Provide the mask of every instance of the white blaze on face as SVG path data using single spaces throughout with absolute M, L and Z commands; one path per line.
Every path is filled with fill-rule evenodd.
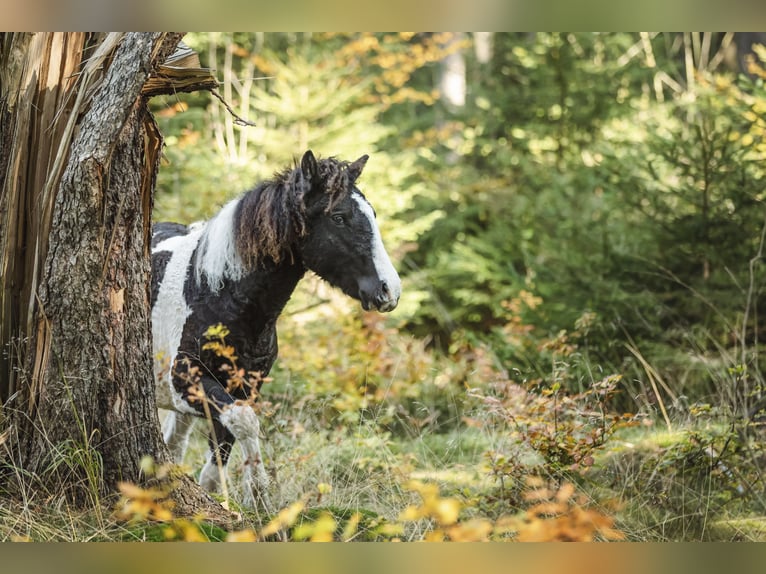
M 391 262 L 383 243 L 374 212 L 370 204 L 361 196 L 355 193 L 351 195 L 357 203 L 360 210 L 368 219 L 373 233 L 372 246 L 372 257 L 378 278 L 386 283 L 391 300 L 394 304 L 398 301 L 401 294 L 401 282 L 399 276 Z
M 195 227 L 186 235 L 171 237 L 161 242 L 153 249 L 153 253 L 168 251 L 172 254 L 167 264 L 152 312 L 153 348 L 155 364 L 155 376 L 157 383 L 157 405 L 161 408 L 196 414 L 195 410 L 183 400 L 179 393 L 173 387 L 171 369 L 179 348 L 184 326 L 191 311 L 184 297 L 184 288 L 192 255 L 205 226 Z

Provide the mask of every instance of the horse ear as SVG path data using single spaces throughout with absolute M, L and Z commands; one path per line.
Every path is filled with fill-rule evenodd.
M 305 178 L 309 180 L 313 186 L 316 182 L 318 178 L 318 167 L 316 159 L 312 151 L 308 149 L 304 154 L 301 161 L 301 170 Z
M 366 153 L 348 166 L 347 169 L 348 175 L 349 173 L 351 183 L 355 182 L 361 174 L 362 171 L 369 157 Z

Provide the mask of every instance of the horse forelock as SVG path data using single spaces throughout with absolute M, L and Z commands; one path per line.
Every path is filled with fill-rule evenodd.
M 347 169 L 351 162 L 342 161 L 330 156 L 330 158 L 320 160 L 318 163 L 320 180 L 323 185 L 325 193 L 328 197 L 328 204 L 325 211 L 328 212 L 332 210 L 337 203 L 348 197 L 354 185 L 349 180 L 349 175 Z
M 236 245 L 242 259 L 249 268 L 254 268 L 260 260 L 269 258 L 278 263 L 286 257 L 293 258 L 291 249 L 295 242 L 306 233 L 305 209 L 302 202 L 303 188 L 308 185 L 299 170 L 293 169 L 276 175 L 273 179 L 262 183 L 247 193 L 241 198 L 236 217 Z

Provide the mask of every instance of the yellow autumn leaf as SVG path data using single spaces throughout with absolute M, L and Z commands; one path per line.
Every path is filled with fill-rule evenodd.
M 404 485 L 407 490 L 418 492 L 425 502 L 438 496 L 438 486 L 434 484 L 427 484 L 417 480 L 410 480 Z
M 566 483 L 561 486 L 559 490 L 555 496 L 556 500 L 560 502 L 565 502 L 569 500 L 573 495 L 575 491 L 574 485 L 570 483 Z
M 532 517 L 538 515 L 557 515 L 566 512 L 567 508 L 565 504 L 554 502 L 546 501 L 537 504 L 529 508 L 527 511 L 528 516 Z
M 162 522 L 168 522 L 173 520 L 173 514 L 169 509 L 162 506 L 155 505 L 151 510 L 150 516 L 155 520 Z
M 254 542 L 258 540 L 258 538 L 253 530 L 247 529 L 248 530 L 243 530 L 231 532 L 228 533 L 226 537 L 226 542 Z
M 205 331 L 204 336 L 209 339 L 222 339 L 229 335 L 230 333 L 229 329 L 221 323 L 217 323 L 219 324 L 209 326 L 207 330 Z
M 609 527 L 607 528 L 603 528 L 599 530 L 599 534 L 607 540 L 618 541 L 625 540 L 625 534 L 619 530 Z
M 377 534 L 388 537 L 401 536 L 404 532 L 404 528 L 402 524 L 396 523 L 387 523 L 380 526 L 375 530 Z
M 280 511 L 275 518 L 271 520 L 261 532 L 260 535 L 263 538 L 273 535 L 283 528 L 293 525 L 304 508 L 306 503 L 303 501 L 297 501 Z
M 141 458 L 139 465 L 141 473 L 147 476 L 154 476 L 156 469 L 156 465 L 153 456 L 146 455 Z
M 341 539 L 344 541 L 349 541 L 356 535 L 361 518 L 361 514 L 359 512 L 355 512 L 349 519 L 344 527 Z
M 487 519 L 476 518 L 463 523 L 457 524 L 451 527 L 447 530 L 450 540 L 458 542 L 464 542 L 487 541 L 493 529 L 492 523 Z
M 426 533 L 424 537 L 424 542 L 443 542 L 445 538 L 445 533 L 439 529 Z
M 434 518 L 442 525 L 452 525 L 457 521 L 461 505 L 458 500 L 450 498 L 446 498 L 437 500 L 432 512 Z
M 422 518 L 423 514 L 420 508 L 412 505 L 410 505 L 403 510 L 400 514 L 399 521 L 416 521 Z
M 323 513 L 314 524 L 314 531 L 310 537 L 310 541 L 315 542 L 333 542 L 333 535 L 337 525 L 333 517 L 328 513 Z
M 525 501 L 531 502 L 543 500 L 548 500 L 552 497 L 553 493 L 550 489 L 546 488 L 539 488 L 534 490 L 524 493 L 523 497 Z
M 117 483 L 118 489 L 122 495 L 129 499 L 148 498 L 147 491 L 135 484 L 130 482 L 125 482 L 121 481 Z
M 186 542 L 208 542 L 208 540 L 196 525 L 187 521 L 184 521 L 177 523 L 177 527 L 181 529 L 181 539 Z
M 550 535 L 550 530 L 544 521 L 540 520 L 533 520 L 533 521 L 526 523 L 520 528 L 517 539 L 520 542 L 539 542 L 552 541 L 553 539 Z

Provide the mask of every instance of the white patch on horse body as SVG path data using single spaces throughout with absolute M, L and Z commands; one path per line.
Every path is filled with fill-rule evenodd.
M 182 397 L 175 389 L 172 382 L 172 365 L 178 353 L 184 326 L 191 311 L 184 297 L 184 287 L 188 274 L 189 264 L 203 229 L 196 228 L 187 234 L 171 237 L 161 242 L 153 249 L 154 253 L 168 251 L 173 254 L 167 264 L 152 312 L 154 362 L 157 387 L 156 399 L 158 407 L 185 413 L 198 414 Z
M 355 193 L 351 196 L 356 202 L 360 210 L 368 219 L 373 233 L 372 248 L 372 257 L 375 268 L 379 278 L 387 284 L 390 295 L 393 301 L 398 301 L 401 294 L 401 281 L 392 263 L 384 246 L 382 239 L 372 206 L 360 195 Z
M 217 215 L 206 224 L 200 241 L 196 260 L 195 277 L 199 285 L 204 274 L 207 279 L 208 285 L 212 292 L 216 293 L 221 289 L 224 277 L 234 280 L 241 279 L 245 272 L 244 266 L 236 248 L 234 228 L 234 216 L 240 199 L 235 199 L 226 204 Z

